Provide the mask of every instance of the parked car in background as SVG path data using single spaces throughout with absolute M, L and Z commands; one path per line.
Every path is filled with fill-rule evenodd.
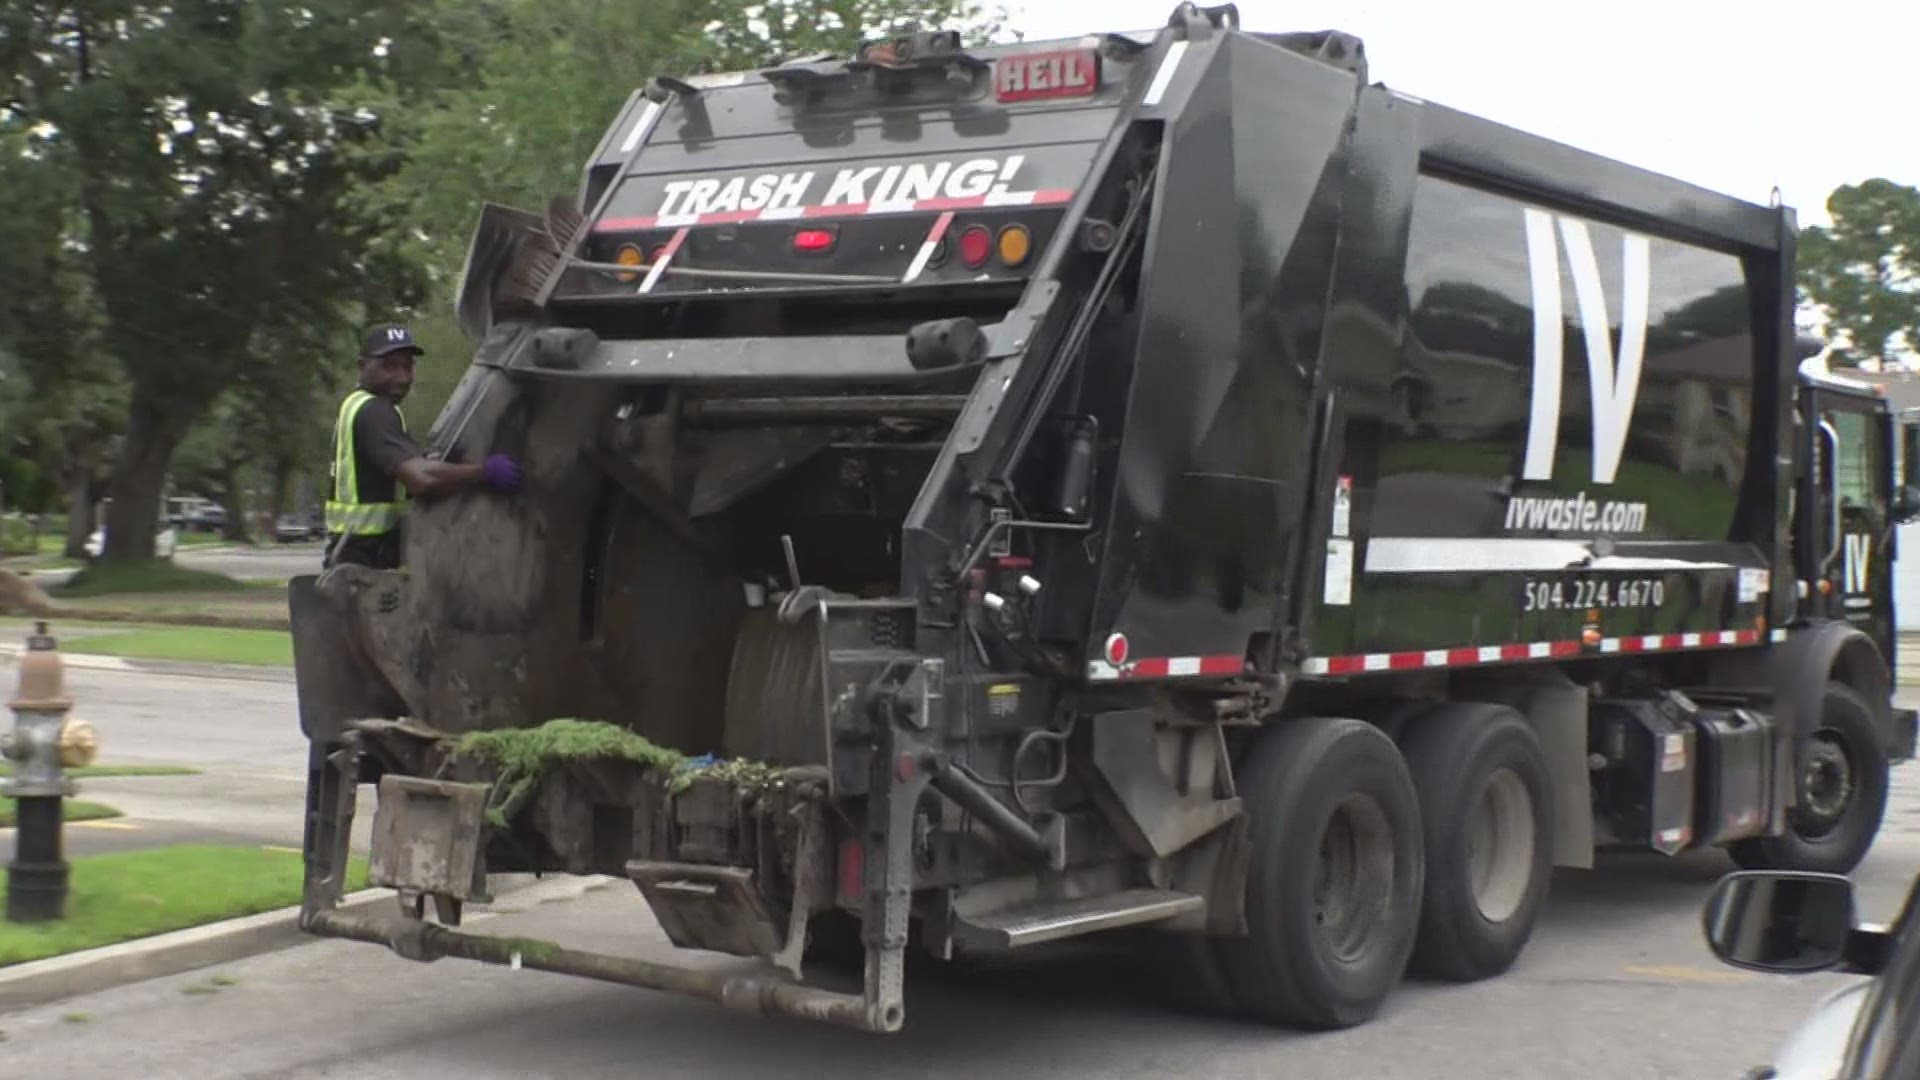
M 155 533 L 155 554 L 157 558 L 172 559 L 177 551 L 177 533 L 173 527 L 166 527 Z M 104 549 L 105 530 L 103 526 L 95 529 L 86 542 L 85 551 L 90 558 L 98 558 Z
M 1704 931 L 1711 949 L 1723 962 L 1745 969 L 1785 974 L 1827 971 L 1870 976 L 1832 994 L 1782 1043 L 1774 1062 L 1748 1072 L 1749 1080 L 1920 1080 L 1920 875 L 1916 879 L 1899 916 L 1890 927 L 1859 923 L 1852 881 L 1837 875 L 1780 871 L 1737 872 L 1724 877 L 1704 908 Z
M 323 516 L 316 511 L 307 511 L 298 513 L 280 515 L 275 522 L 275 540 L 281 543 L 291 543 L 324 539 L 325 531 Z

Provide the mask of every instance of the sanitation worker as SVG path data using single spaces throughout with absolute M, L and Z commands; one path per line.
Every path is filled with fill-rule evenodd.
M 524 479 L 520 464 L 507 454 L 491 454 L 480 464 L 456 464 L 428 459 L 411 437 L 399 406 L 414 384 L 416 359 L 423 353 L 406 326 L 386 323 L 369 331 L 358 358 L 358 384 L 340 405 L 333 436 L 333 490 L 325 510 L 328 545 L 323 564 L 353 563 L 379 569 L 397 568 L 401 561 L 401 520 L 408 497 L 429 497 L 483 486 L 502 493 L 518 491 Z

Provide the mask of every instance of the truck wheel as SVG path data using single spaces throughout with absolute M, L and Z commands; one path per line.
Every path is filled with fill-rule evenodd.
M 1402 747 L 1419 796 L 1424 828 L 1426 871 L 1419 938 L 1410 966 L 1419 975 L 1465 982 L 1503 973 L 1527 945 L 1552 874 L 1553 790 L 1550 770 L 1533 728 L 1515 710 L 1497 705 L 1464 703 L 1444 706 L 1410 723 Z
M 1889 785 L 1888 751 L 1867 703 L 1854 689 L 1840 682 L 1828 682 L 1818 725 L 1799 739 L 1796 748 L 1796 805 L 1788 812 L 1788 834 L 1739 841 L 1728 846 L 1729 855 L 1742 867 L 1848 874 L 1860 863 L 1873 843 L 1883 818 Z
M 1245 941 L 1223 941 L 1218 948 L 1236 1002 L 1246 1014 L 1272 1022 L 1317 1029 L 1346 1028 L 1373 1018 L 1401 978 L 1414 944 L 1425 868 L 1417 794 L 1397 747 L 1376 728 L 1354 719 L 1313 718 L 1291 721 L 1263 736 L 1250 756 L 1240 787 L 1250 825 L 1246 912 L 1250 933 Z

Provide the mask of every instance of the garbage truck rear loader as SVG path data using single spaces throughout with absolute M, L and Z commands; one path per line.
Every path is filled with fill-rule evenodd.
M 1141 932 L 1185 1000 L 1267 1022 L 1335 1028 L 1371 1018 L 1408 969 L 1462 981 L 1500 974 L 1525 947 L 1555 866 L 1592 867 L 1597 850 L 1726 848 L 1743 864 L 1846 871 L 1865 854 L 1881 821 L 1890 761 L 1912 756 L 1913 716 L 1890 707 L 1892 523 L 1912 516 L 1907 429 L 1873 393 L 1801 375 L 1792 317 L 1794 219 L 1369 84 L 1362 43 L 1344 33 L 1252 34 L 1230 9 L 1180 5 L 1159 32 L 978 48 L 930 31 L 873 42 L 856 56 L 649 85 L 616 117 L 572 196 L 537 214 L 489 206 L 475 235 L 459 306 L 478 353 L 429 439 L 450 460 L 508 449 L 529 462 L 528 492 L 414 505 L 401 572 L 340 567 L 292 589 L 301 719 L 312 750 L 304 928 L 429 959 L 448 956 L 578 974 L 886 1033 L 904 1024 L 904 953 L 1006 949 L 1121 928 Z M 677 947 L 764 959 L 759 975 L 589 954 L 457 929 L 491 874 L 527 870 L 630 878 Z M 390 919 L 339 908 L 350 829 L 366 784 L 374 795 L 373 877 L 404 901 Z M 808 980 L 809 962 L 838 941 L 865 958 L 858 993 Z

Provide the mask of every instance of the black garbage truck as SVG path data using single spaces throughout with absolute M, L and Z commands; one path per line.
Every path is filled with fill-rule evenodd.
M 884 1033 L 903 1027 L 905 957 L 1012 949 L 1102 932 L 1134 946 L 1181 1001 L 1256 1021 L 1322 1029 L 1366 1022 L 1409 971 L 1458 982 L 1498 976 L 1526 946 L 1556 867 L 1596 868 L 1596 852 L 1725 850 L 1741 865 L 1847 872 L 1868 852 L 1884 813 L 1891 765 L 1914 755 L 1914 714 L 1893 708 L 1895 526 L 1920 514 L 1913 428 L 1876 391 L 1813 372 L 1794 320 L 1795 218 L 1370 83 L 1363 43 L 1344 32 L 1253 33 L 1233 9 L 1184 4 L 1157 30 L 972 48 L 955 32 L 910 28 L 859 48 L 726 75 L 664 76 L 633 92 L 568 194 L 537 210 L 483 207 L 460 288 L 458 311 L 476 354 L 426 441 L 446 461 L 510 451 L 527 461 L 527 489 L 414 502 L 399 571 L 339 566 L 292 584 L 300 722 L 311 747 L 303 929 L 428 960 L 450 957 L 591 977 Z M 605 955 L 459 928 L 495 874 L 528 872 L 630 879 L 684 962 Z M 343 906 L 352 822 L 372 801 L 371 877 L 398 905 Z

